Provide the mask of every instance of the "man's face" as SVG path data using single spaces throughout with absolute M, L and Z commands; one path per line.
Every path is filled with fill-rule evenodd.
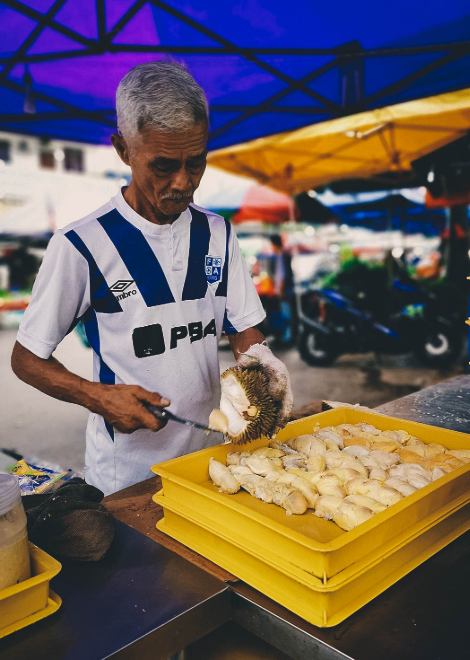
M 138 201 L 145 206 L 150 205 L 157 216 L 163 219 L 177 216 L 184 211 L 192 200 L 194 192 L 198 187 L 206 166 L 207 124 L 199 123 L 185 131 L 171 133 L 149 128 L 145 129 L 131 139 L 125 140 L 121 137 L 114 136 L 113 143 L 122 159 L 130 166 L 132 171 L 132 186 Z

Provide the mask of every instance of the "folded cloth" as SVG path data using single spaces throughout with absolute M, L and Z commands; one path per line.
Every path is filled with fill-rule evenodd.
M 60 558 L 84 561 L 97 561 L 102 559 L 112 544 L 115 530 L 113 517 L 100 503 L 104 496 L 102 491 L 85 483 L 82 479 L 74 478 L 49 495 L 41 497 L 42 501 L 31 509 L 27 507 L 28 529 L 29 539 L 48 552 Z

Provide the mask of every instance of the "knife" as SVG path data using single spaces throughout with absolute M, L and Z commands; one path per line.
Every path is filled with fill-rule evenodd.
M 197 422 L 178 416 L 167 409 L 152 405 L 147 405 L 149 411 L 153 413 L 157 419 L 164 421 L 167 420 L 171 420 L 184 425 L 211 432 L 216 430 L 201 424 Z

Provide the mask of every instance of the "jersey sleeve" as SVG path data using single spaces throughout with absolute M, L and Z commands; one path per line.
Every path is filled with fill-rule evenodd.
M 17 337 L 18 342 L 40 358 L 48 359 L 59 344 L 89 307 L 89 274 L 87 262 L 62 233 L 58 232 L 51 238 L 33 287 L 31 301 L 21 322 Z
M 238 241 L 232 230 L 230 238 L 226 309 L 223 329 L 226 334 L 232 334 L 243 331 L 260 323 L 266 315 L 247 267 L 240 250 Z

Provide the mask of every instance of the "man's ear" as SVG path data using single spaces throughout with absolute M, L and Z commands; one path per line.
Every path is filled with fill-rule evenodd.
M 130 165 L 129 158 L 128 148 L 126 142 L 122 136 L 122 135 L 116 133 L 112 135 L 111 140 L 113 145 L 119 156 L 124 163 L 129 166 Z

